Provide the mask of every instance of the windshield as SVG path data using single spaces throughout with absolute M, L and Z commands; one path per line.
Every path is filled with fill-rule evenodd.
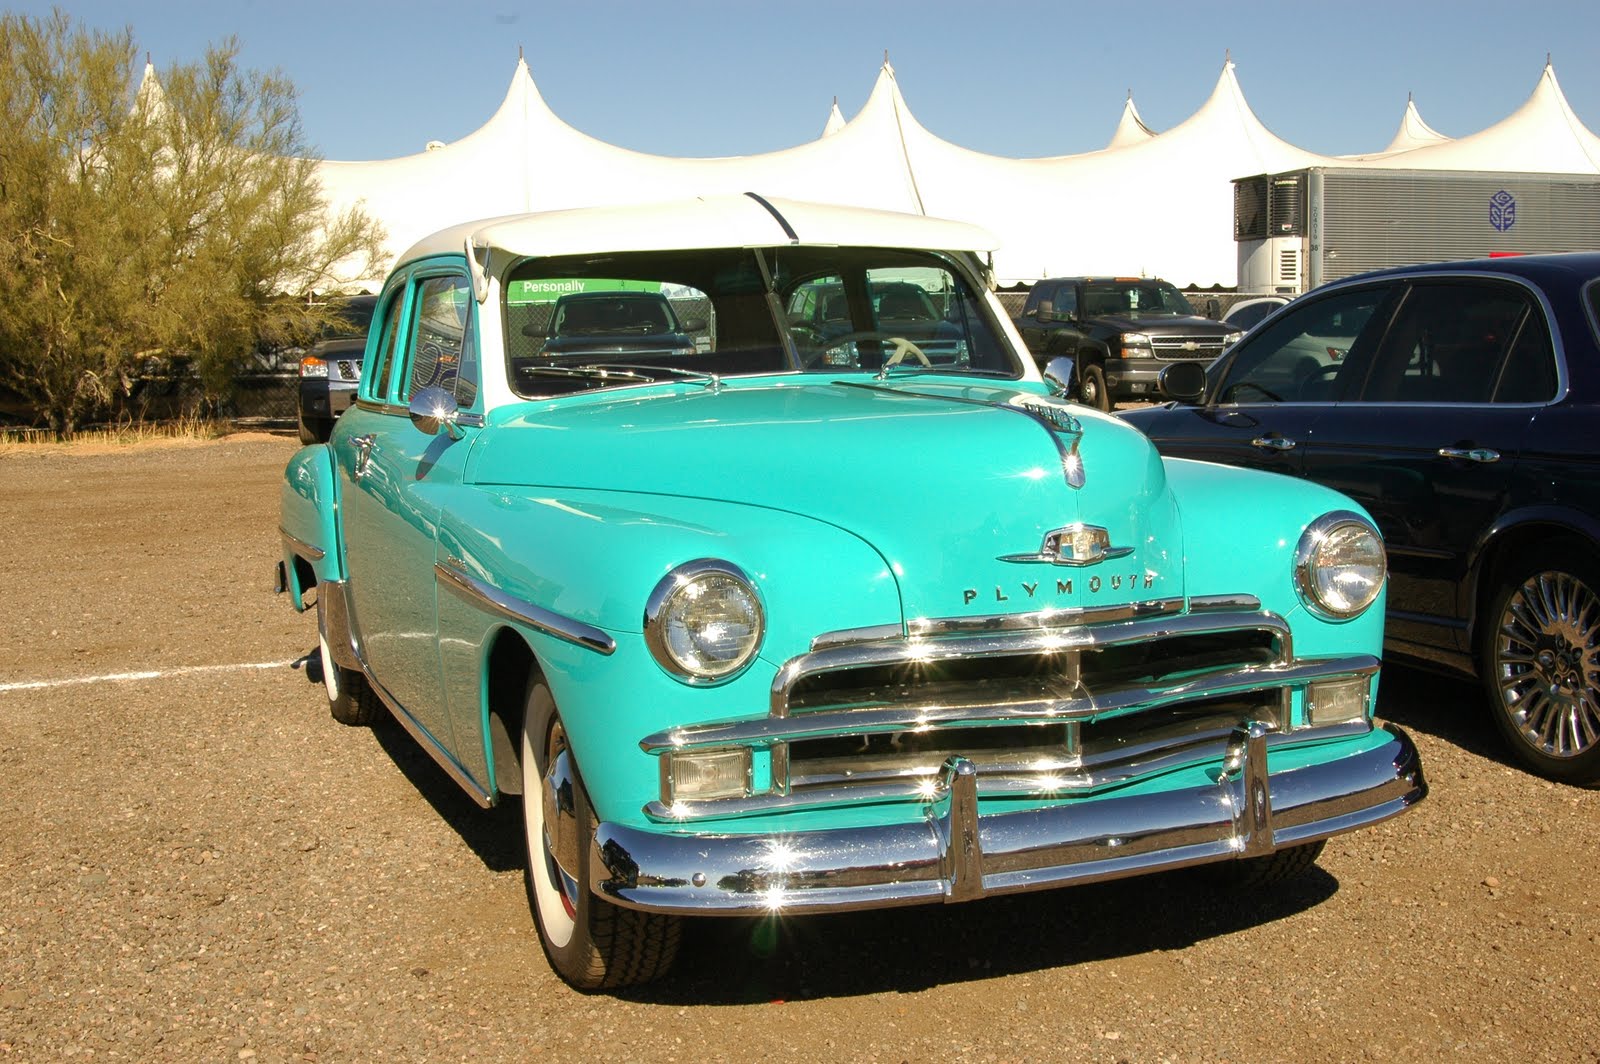
M 773 249 L 708 249 L 531 259 L 513 269 L 504 288 L 508 374 L 514 391 L 528 399 L 663 379 L 776 373 L 962 373 L 1015 378 L 1022 372 L 982 299 L 952 262 L 938 254 L 891 249 L 785 247 Z
M 321 331 L 319 338 L 323 340 L 362 338 L 366 336 L 377 300 L 375 296 L 358 296 L 350 299 L 339 306 L 336 311 L 337 317 L 326 324 Z
M 1128 280 L 1088 282 L 1083 286 L 1082 317 L 1129 317 L 1136 318 L 1186 316 L 1193 315 L 1194 311 L 1186 298 L 1176 287 L 1164 280 Z

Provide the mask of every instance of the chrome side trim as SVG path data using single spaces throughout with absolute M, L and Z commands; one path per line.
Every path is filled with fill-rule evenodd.
M 280 526 L 279 531 L 284 543 L 290 552 L 304 557 L 313 562 L 325 559 L 326 553 L 323 549 L 296 537 L 289 533 Z
M 1236 768 L 1218 779 L 1145 794 L 1118 794 L 1007 812 L 997 802 L 985 816 L 958 761 L 946 765 L 943 791 L 920 818 L 872 827 L 765 834 L 686 833 L 601 823 L 592 838 L 589 889 L 617 904 L 649 911 L 690 915 L 841 911 L 897 905 L 956 901 L 1134 876 L 1158 870 L 1253 856 L 1326 838 L 1396 816 L 1426 797 L 1427 787 L 1415 746 L 1403 730 L 1380 722 L 1376 742 L 1340 751 L 1328 747 L 1326 760 L 1275 773 L 1268 762 L 1266 737 L 1248 727 L 1235 734 Z
M 614 639 L 602 629 L 548 610 L 510 595 L 448 563 L 458 561 L 452 558 L 435 564 L 435 576 L 441 585 L 477 607 L 511 622 L 528 625 L 547 634 L 605 655 L 611 655 L 617 648 Z
M 450 755 L 429 732 L 410 716 L 389 692 L 369 672 L 364 670 L 367 682 L 396 719 L 416 741 L 440 766 L 481 808 L 488 809 L 496 803 L 494 797 L 474 780 Z
M 1016 630 L 1002 618 L 994 620 L 995 630 L 968 626 L 964 621 L 930 622 L 932 636 L 946 637 L 959 633 L 958 638 L 922 638 L 920 631 L 900 640 L 832 645 L 792 658 L 779 669 L 771 688 L 768 711 L 772 717 L 786 717 L 793 688 L 803 679 L 816 674 L 871 666 L 937 662 L 961 658 L 1037 654 L 1096 648 L 1124 643 L 1177 636 L 1270 628 L 1277 644 L 1277 661 L 1287 662 L 1293 659 L 1291 631 L 1286 621 L 1274 614 L 1261 612 L 1217 613 L 1200 616 L 1178 615 L 1167 618 L 1111 622 L 1090 626 L 1077 616 L 1058 624 L 1048 615 L 1027 615 L 1047 618 L 1047 626 Z

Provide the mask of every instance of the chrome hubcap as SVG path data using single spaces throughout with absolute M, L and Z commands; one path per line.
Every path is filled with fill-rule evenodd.
M 578 885 L 575 874 L 578 863 L 579 829 L 575 798 L 575 783 L 571 771 L 571 761 L 563 729 L 559 723 L 553 728 L 549 739 L 547 765 L 541 788 L 541 798 L 543 805 L 544 853 L 551 881 L 559 890 L 563 907 L 569 916 L 575 916 Z
M 1600 701 L 1596 690 L 1600 675 L 1600 599 L 1581 581 L 1567 573 L 1551 571 L 1534 575 L 1511 597 L 1501 619 L 1497 638 L 1495 666 L 1501 706 L 1526 742 L 1549 757 L 1568 758 L 1583 754 L 1600 742 Z

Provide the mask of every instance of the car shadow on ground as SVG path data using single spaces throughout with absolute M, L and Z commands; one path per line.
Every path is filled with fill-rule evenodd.
M 745 1005 L 758 1002 L 916 992 L 940 985 L 990 979 L 1099 961 L 1183 950 L 1199 942 L 1277 921 L 1314 908 L 1339 890 L 1338 880 L 1319 867 L 1289 882 L 1250 893 L 1229 890 L 1195 871 L 1182 871 L 947 906 L 933 905 L 842 914 L 760 919 L 702 919 L 688 922 L 682 951 L 671 979 L 620 993 L 626 999 L 665 1005 Z
M 415 739 L 394 719 L 386 716 L 371 729 L 378 744 L 417 791 L 459 836 L 491 872 L 520 871 L 523 861 L 520 802 L 513 798 L 487 810 L 481 807 L 420 747 Z
M 840 914 L 766 918 L 706 918 L 687 921 L 680 960 L 670 980 L 621 992 L 626 999 L 659 1004 L 724 1004 L 911 991 L 1087 962 L 1183 949 L 1204 940 L 1266 924 L 1312 909 L 1336 893 L 1340 883 L 1329 873 L 1315 866 L 1309 873 L 1276 887 L 1241 894 L 1213 881 L 1201 870 L 1186 870 L 948 906 L 928 905 Z M 452 827 L 490 872 L 512 872 L 522 868 L 520 805 L 515 798 L 485 812 L 394 721 L 386 718 L 371 730 L 378 745 L 441 818 Z
M 1385 661 L 1376 712 L 1378 716 L 1406 728 L 1432 736 L 1477 756 L 1514 768 L 1522 768 L 1507 749 L 1491 718 L 1484 694 L 1476 682 L 1456 674 L 1432 671 Z

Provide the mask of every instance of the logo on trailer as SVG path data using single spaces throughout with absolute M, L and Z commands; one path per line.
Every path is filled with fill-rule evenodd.
M 1489 198 L 1489 221 L 1493 228 L 1500 232 L 1506 232 L 1514 226 L 1516 219 L 1516 202 L 1513 196 L 1505 190 L 1500 190 Z

